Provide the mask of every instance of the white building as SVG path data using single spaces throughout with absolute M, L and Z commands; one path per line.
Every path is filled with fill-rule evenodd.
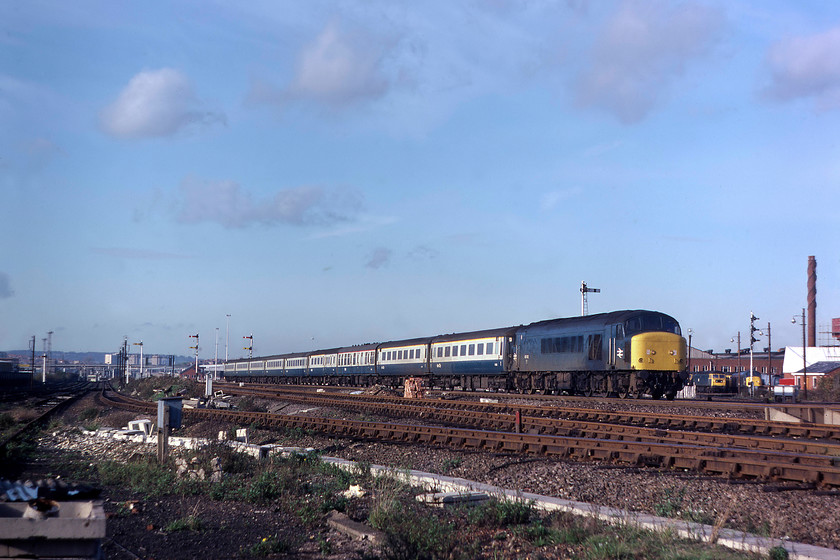
M 829 362 L 836 363 L 840 369 L 840 346 L 824 347 L 806 347 L 803 361 L 803 347 L 786 347 L 782 369 L 784 377 L 795 379 L 798 386 L 803 387 L 803 366 L 808 379 L 808 389 L 816 388 L 818 380 L 823 376 L 826 368 L 822 367 L 814 367 L 818 364 Z M 815 370 L 809 370 L 812 366 Z

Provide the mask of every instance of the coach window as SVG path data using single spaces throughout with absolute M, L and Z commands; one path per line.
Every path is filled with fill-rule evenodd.
M 484 343 L 481 343 L 477 344 L 477 355 L 483 355 L 484 353 Z
M 468 355 L 473 356 L 475 353 L 475 344 L 470 344 L 468 350 Z
M 491 354 L 493 353 L 493 349 L 494 343 L 490 342 L 488 342 L 486 346 L 486 348 L 487 354 Z
M 465 356 L 467 347 L 466 345 L 461 345 L 460 355 L 463 356 Z
M 451 352 L 451 348 L 452 347 L 448 346 L 446 347 L 445 348 L 445 357 L 450 357 Z

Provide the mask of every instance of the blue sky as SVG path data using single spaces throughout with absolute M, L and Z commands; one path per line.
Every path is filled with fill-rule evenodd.
M 801 344 L 801 329 L 789 320 L 805 306 L 807 257 L 818 258 L 818 330 L 840 315 L 840 258 L 837 251 L 840 168 L 840 4 L 832 2 L 482 1 L 448 2 L 0 2 L 0 330 L 0 350 L 21 349 L 53 330 L 53 350 L 116 351 L 123 341 L 144 342 L 145 353 L 190 354 L 191 334 L 201 334 L 201 358 L 213 357 L 217 330 L 221 356 L 228 324 L 231 357 L 242 355 L 243 336 L 253 333 L 256 353 L 267 354 L 513 325 L 580 313 L 580 281 L 603 290 L 589 296 L 589 312 L 642 308 L 668 312 L 694 331 L 694 346 L 723 350 L 739 330 L 745 340 L 751 311 L 773 327 L 772 347 Z

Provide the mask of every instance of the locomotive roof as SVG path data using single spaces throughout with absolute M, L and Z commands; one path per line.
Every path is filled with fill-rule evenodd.
M 674 318 L 658 311 L 642 310 L 621 310 L 596 314 L 564 318 L 552 319 L 536 322 L 526 325 L 525 328 L 556 326 L 573 326 L 594 325 L 603 326 L 617 323 L 621 323 L 634 316 L 640 314 L 652 314 Z

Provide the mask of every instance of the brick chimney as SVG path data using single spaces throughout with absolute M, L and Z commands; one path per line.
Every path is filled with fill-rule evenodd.
M 816 272 L 816 263 L 815 256 L 808 256 L 808 284 L 807 307 L 808 311 L 807 322 L 808 333 L 807 340 L 808 347 L 816 347 L 816 282 L 817 277 Z

